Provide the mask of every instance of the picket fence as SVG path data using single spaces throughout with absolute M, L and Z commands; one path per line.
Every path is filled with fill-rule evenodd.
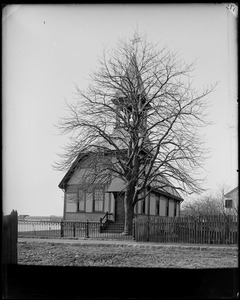
M 167 217 L 145 216 L 137 216 L 135 222 L 135 241 L 142 241 L 170 243 L 188 243 L 211 244 L 238 244 L 238 216 L 232 216 L 220 215 L 218 216 L 190 217 L 181 217 L 175 218 Z
M 3 229 L 2 234 L 3 232 L 2 243 L 2 255 L 3 263 L 6 264 L 17 264 L 17 248 L 18 228 L 18 215 L 17 211 L 13 210 L 12 210 L 11 214 L 3 216 Z

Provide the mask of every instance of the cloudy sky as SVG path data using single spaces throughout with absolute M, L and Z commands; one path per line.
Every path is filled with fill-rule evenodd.
M 75 82 L 81 89 L 87 86 L 89 73 L 95 69 L 104 48 L 114 48 L 119 37 L 131 37 L 136 29 L 151 42 L 159 42 L 159 47 L 167 45 L 174 50 L 178 50 L 184 60 L 191 62 L 196 60 L 195 77 L 195 86 L 201 89 L 208 84 L 219 82 L 215 92 L 206 99 L 209 105 L 209 118 L 213 123 L 206 131 L 206 145 L 210 150 L 211 158 L 206 162 L 204 175 L 208 178 L 204 187 L 214 191 L 221 182 L 233 188 L 237 186 L 237 65 L 236 11 L 230 11 L 224 4 L 154 5 L 100 5 L 9 5 L 3 11 L 3 29 L 2 33 L 3 59 L 3 210 L 6 215 L 16 208 L 19 214 L 42 215 L 63 215 L 63 192 L 57 187 L 64 174 L 53 170 L 52 166 L 58 158 L 58 154 L 67 141 L 66 136 L 61 136 L 55 126 L 65 113 L 65 100 L 72 102 Z

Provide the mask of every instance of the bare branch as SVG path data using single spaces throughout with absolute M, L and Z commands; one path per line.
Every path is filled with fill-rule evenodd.
M 206 97 L 215 90 L 216 85 L 210 86 L 202 91 L 196 91 L 192 88 L 191 75 L 194 69 L 194 64 L 187 64 L 180 58 L 178 53 L 174 53 L 166 48 L 159 49 L 145 40 L 133 47 L 131 42 L 121 40 L 116 48 L 110 54 L 105 52 L 99 63 L 99 67 L 91 76 L 91 83 L 85 92 L 77 86 L 75 88 L 78 99 L 76 103 L 67 104 L 68 115 L 60 121 L 59 128 L 61 133 L 69 135 L 69 142 L 66 146 L 64 153 L 60 155 L 61 161 L 55 164 L 55 168 L 62 170 L 67 169 L 75 162 L 80 153 L 95 153 L 93 163 L 98 164 L 100 155 L 115 157 L 97 169 L 99 178 L 109 178 L 109 174 L 122 179 L 126 186 L 126 195 L 134 205 L 140 198 L 140 193 L 156 188 L 173 188 L 177 191 L 190 194 L 203 191 L 201 185 L 203 178 L 195 178 L 202 166 L 207 155 L 203 140 L 199 133 L 199 128 L 208 125 L 205 113 L 206 107 Z

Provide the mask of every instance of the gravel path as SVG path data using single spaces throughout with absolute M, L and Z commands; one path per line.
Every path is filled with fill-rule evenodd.
M 134 241 L 107 241 L 85 240 L 58 240 L 22 238 L 18 240 L 18 264 L 43 265 L 74 266 L 106 266 L 123 267 L 180 268 L 234 268 L 238 267 L 238 251 L 236 246 L 220 246 L 169 244 L 137 243 Z

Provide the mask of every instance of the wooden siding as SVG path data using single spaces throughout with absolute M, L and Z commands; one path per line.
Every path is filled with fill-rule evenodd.
M 67 213 L 79 213 L 83 220 L 87 220 L 90 213 L 100 213 L 93 211 L 94 207 L 93 198 L 90 193 L 86 193 L 85 203 L 84 207 L 84 211 L 78 211 L 78 189 L 82 186 L 74 184 L 66 186 L 65 199 L 65 210 L 64 219 L 71 216 Z M 145 213 L 142 213 L 143 200 L 136 203 L 134 210 L 137 215 L 147 215 L 156 216 L 156 202 L 159 198 L 159 216 L 166 216 L 166 210 L 167 200 L 169 203 L 168 217 L 174 217 L 175 206 L 175 200 L 169 199 L 165 196 L 161 195 L 160 196 L 155 193 L 150 193 L 145 199 Z M 116 205 L 113 193 L 107 192 L 104 195 L 103 209 L 102 213 L 108 212 L 113 214 L 113 218 L 116 218 Z M 176 209 L 176 217 L 179 216 L 180 209 L 180 205 L 178 201 L 176 201 L 177 204 Z M 82 217 L 85 213 L 87 217 Z M 75 218 L 76 216 L 71 215 Z
M 142 213 L 142 201 L 137 202 L 137 203 L 135 207 L 135 212 L 139 215 L 145 215 L 156 216 L 157 214 L 156 202 L 157 202 L 159 198 L 159 216 L 166 216 L 166 209 L 167 203 L 168 201 L 169 210 L 168 208 L 169 217 L 174 217 L 175 207 L 176 204 L 176 217 L 178 217 L 180 213 L 180 202 L 173 199 L 169 199 L 165 196 L 161 195 L 160 196 L 154 193 L 151 193 L 145 200 L 145 206 L 146 204 L 145 210 L 145 214 Z
M 66 205 L 66 212 L 76 212 L 77 210 L 77 194 L 75 193 L 66 193 L 65 197 Z
M 180 203 L 181 202 L 177 201 L 177 217 L 180 217 Z
M 85 202 L 86 203 L 85 206 L 85 212 L 93 212 L 93 194 L 91 193 L 86 193 L 86 197 Z
M 95 213 L 78 212 L 73 213 L 71 212 L 66 212 L 65 219 L 67 221 L 79 221 L 84 222 L 88 220 L 89 221 L 94 221 L 99 222 L 101 217 L 102 217 L 106 214 L 105 213 L 101 213 L 93 212 Z
M 87 157 L 88 158 L 83 159 L 80 164 L 78 168 L 74 171 L 67 183 L 67 185 L 76 185 L 80 184 L 84 181 L 84 177 L 89 176 L 89 181 L 91 177 L 91 173 L 93 172 L 94 168 L 93 164 L 92 166 L 91 158 Z
M 149 196 L 148 196 L 144 199 L 146 200 L 142 200 L 145 201 L 145 214 L 148 214 L 149 202 Z
M 137 210 L 138 202 L 137 202 L 134 207 L 134 214 L 137 214 Z
M 173 200 L 169 200 L 169 217 L 174 217 L 174 201 Z
M 115 213 L 115 202 L 114 197 L 112 193 L 110 193 L 110 204 L 111 202 L 110 209 L 110 213 Z
M 160 196 L 160 216 L 165 216 L 166 214 L 166 202 L 167 200 L 165 196 Z
M 224 207 L 226 213 L 235 214 L 236 216 L 238 209 L 239 195 L 239 191 L 238 187 L 234 189 L 227 193 L 224 197 L 224 206 L 225 206 L 225 202 L 226 200 L 230 200 L 230 198 L 233 202 L 232 201 L 232 206 L 230 209 L 229 207 Z
M 105 193 L 104 202 L 104 211 L 106 212 L 110 212 L 110 193 Z
M 225 195 L 225 198 L 231 198 L 234 202 L 238 202 L 238 197 L 239 191 L 238 187 L 234 189 L 229 192 Z
M 78 186 L 75 184 L 70 184 L 72 185 L 67 185 L 66 190 L 65 192 L 69 193 L 73 193 L 76 192 L 76 194 L 78 190 Z
M 69 179 L 68 184 L 69 185 L 76 185 L 80 183 L 83 179 L 84 178 L 84 174 L 86 174 L 86 169 L 80 169 L 80 168 L 76 170 L 73 174 L 71 178 Z
M 114 178 L 103 186 L 101 183 L 92 185 L 88 177 L 86 181 L 86 174 L 91 174 L 93 170 L 92 159 L 88 155 L 79 162 L 78 168 L 74 171 L 73 167 L 67 177 L 66 175 L 60 186 L 61 188 L 65 189 L 64 200 L 64 219 L 71 218 L 75 219 L 81 216 L 83 220 L 87 220 L 90 214 L 96 214 L 108 212 L 113 214 L 114 219 L 115 218 L 116 208 L 116 203 L 112 192 L 123 192 L 125 188 L 125 182 L 119 178 Z M 134 209 L 135 214 L 156 215 L 156 199 L 160 198 L 159 205 L 159 216 L 166 216 L 166 207 L 167 196 L 158 196 L 159 192 L 156 190 L 150 194 L 143 200 L 138 202 Z M 173 201 L 169 201 L 168 216 L 174 216 L 174 208 Z M 95 193 L 93 196 L 89 193 L 94 191 L 96 189 L 100 189 L 103 188 L 105 192 L 102 204 L 102 195 L 99 196 L 99 193 Z M 115 156 L 107 157 L 102 160 L 108 159 L 106 160 L 112 159 L 113 162 L 117 160 Z M 84 190 L 84 198 L 79 194 L 79 190 Z M 177 217 L 179 214 L 180 208 L 177 206 Z M 85 200 L 79 203 L 79 199 L 83 199 Z M 176 192 L 172 194 L 176 196 Z M 79 205 L 81 203 L 81 208 Z
M 156 213 L 156 198 L 155 194 L 150 194 L 150 205 L 149 214 L 151 215 L 155 215 Z
M 141 214 L 142 201 L 139 201 L 138 204 L 138 214 Z
M 107 189 L 108 192 L 121 192 L 125 189 L 125 185 L 123 181 L 123 180 L 115 178 L 111 181 L 111 182 Z

